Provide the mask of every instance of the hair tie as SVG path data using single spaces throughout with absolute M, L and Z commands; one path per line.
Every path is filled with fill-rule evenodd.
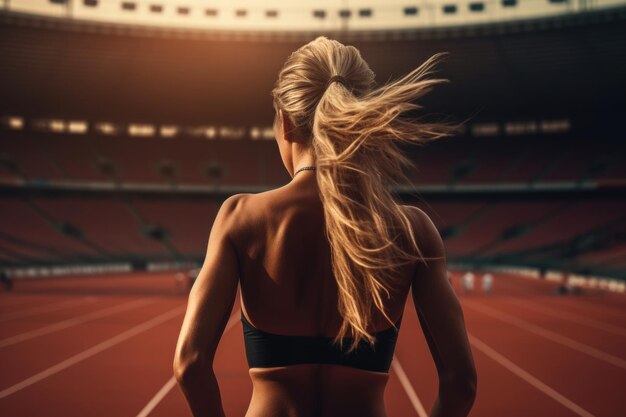
M 326 85 L 326 87 L 327 89 L 330 85 L 332 83 L 336 81 L 337 81 L 343 84 L 346 88 L 350 89 L 351 87 L 348 81 L 344 76 L 340 75 L 331 76 Z

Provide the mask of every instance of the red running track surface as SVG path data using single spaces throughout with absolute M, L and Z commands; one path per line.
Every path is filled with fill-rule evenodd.
M 175 271 L 146 274 L 122 274 L 106 276 L 17 281 L 12 292 L 0 294 L 0 414 L 4 416 L 190 416 L 184 397 L 173 381 L 171 368 L 174 350 L 186 304 L 186 297 L 176 285 Z M 555 283 L 495 273 L 494 290 L 490 295 L 481 294 L 478 284 L 474 293 L 464 294 L 458 290 L 459 273 L 454 272 L 453 282 L 461 300 L 478 372 L 478 394 L 471 416 L 618 416 L 626 410 L 626 397 L 622 394 L 626 383 L 626 295 L 599 291 L 564 297 L 553 295 Z M 426 416 L 437 395 L 437 379 L 434 365 L 420 329 L 413 305 L 408 302 L 385 398 L 389 417 Z M 215 366 L 226 412 L 229 417 L 244 416 L 251 393 L 237 305 L 217 352 Z

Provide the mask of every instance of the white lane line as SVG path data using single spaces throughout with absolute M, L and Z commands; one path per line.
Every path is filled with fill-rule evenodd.
M 499 320 L 513 325 L 557 343 L 605 362 L 620 368 L 626 369 L 626 360 L 612 355 L 590 346 L 528 322 L 509 315 L 499 310 L 488 307 L 474 301 L 464 300 L 463 304 L 467 306 Z
M 626 336 L 626 329 L 614 325 L 573 313 L 533 304 L 531 306 L 529 302 L 518 300 L 506 300 L 509 302 L 537 312 L 555 317 L 560 318 L 590 327 L 623 336 Z
M 176 384 L 175 377 L 172 376 L 137 415 L 137 417 L 147 417 L 165 397 L 171 390 Z M 232 314 L 224 330 L 223 335 L 239 320 L 239 309 L 234 313 Z
M 470 343 L 477 349 L 504 367 L 508 370 L 534 387 L 564 406 L 576 414 L 582 417 L 593 417 L 595 416 L 538 379 L 517 365 L 471 334 L 468 335 Z
M 4 398 L 57 373 L 95 355 L 124 341 L 132 337 L 150 329 L 177 316 L 185 310 L 186 306 L 179 306 L 131 328 L 90 348 L 70 357 L 65 360 L 54 365 L 1 391 L 0 392 L 0 399 Z
M 84 297 L 77 300 L 75 299 L 62 301 L 57 303 L 52 303 L 23 310 L 6 313 L 0 315 L 0 322 L 6 321 L 18 318 L 22 318 L 44 313 L 55 311 L 86 303 L 92 303 L 96 301 L 96 297 Z
M 137 417 L 147 417 L 153 410 L 173 388 L 176 384 L 176 381 L 174 377 L 171 377 L 165 384 L 154 396 L 146 405 L 137 415 Z
M 405 372 L 398 358 L 394 354 L 393 360 L 391 366 L 393 370 L 397 375 L 400 382 L 402 386 L 419 417 L 428 417 L 428 414 L 425 410 Z
M 8 346 L 44 335 L 48 334 L 90 321 L 98 319 L 136 308 L 143 305 L 157 301 L 153 299 L 141 299 L 99 310 L 74 318 L 65 320 L 7 338 L 0 340 L 0 348 Z

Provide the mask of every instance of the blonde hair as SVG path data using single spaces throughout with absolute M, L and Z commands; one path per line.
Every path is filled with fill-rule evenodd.
M 403 167 L 411 167 L 413 162 L 400 151 L 399 143 L 420 144 L 451 135 L 458 126 L 440 122 L 425 122 L 400 116 L 405 112 L 421 108 L 414 100 L 422 97 L 435 85 L 449 80 L 427 78 L 435 63 L 446 53 L 437 53 L 404 77 L 380 87 L 376 86 L 373 72 L 355 47 L 347 46 L 322 35 L 290 54 L 282 69 L 272 93 L 275 110 L 280 109 L 311 142 L 317 167 L 316 174 L 325 217 L 326 232 L 330 245 L 333 272 L 338 286 L 338 309 L 344 321 L 334 341 L 342 346 L 344 338 L 351 338 L 350 351 L 354 350 L 363 339 L 373 345 L 375 339 L 370 328 L 374 309 L 378 310 L 388 322 L 394 325 L 385 308 L 384 297 L 389 298 L 397 278 L 398 266 L 424 260 L 409 219 L 390 191 L 387 185 L 411 182 L 403 171 Z M 338 82 L 326 83 L 334 75 L 343 76 L 349 85 Z

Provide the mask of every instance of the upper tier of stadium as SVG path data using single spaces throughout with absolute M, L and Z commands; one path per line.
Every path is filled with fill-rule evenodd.
M 292 51 L 317 35 L 309 30 L 283 38 L 268 38 L 253 31 L 240 31 L 213 37 L 206 32 L 154 31 L 130 25 L 105 26 L 87 20 L 52 18 L 14 12 L 20 1 L 10 1 L 0 16 L 0 93 L 0 116 L 6 125 L 14 117 L 23 121 L 25 128 L 37 130 L 55 120 L 86 122 L 87 132 L 119 130 L 131 132 L 135 126 L 153 125 L 153 129 L 191 136 L 198 132 L 235 134 L 242 129 L 262 136 L 273 120 L 270 92 L 282 64 Z M 621 117 L 614 112 L 626 104 L 622 71 L 626 66 L 626 7 L 565 14 L 558 17 L 480 26 L 481 30 L 461 29 L 384 31 L 370 38 L 349 40 L 357 31 L 317 31 L 357 47 L 375 72 L 378 84 L 401 77 L 435 53 L 445 51 L 448 55 L 438 68 L 436 75 L 451 82 L 439 86 L 420 103 L 428 111 L 455 115 L 459 119 L 472 118 L 471 130 L 497 132 L 519 131 L 516 126 L 535 126 L 539 132 L 544 122 L 566 122 L 570 133 L 587 126 L 586 135 L 609 123 L 620 123 Z
M 346 31 L 367 33 L 372 31 L 405 30 L 458 27 L 540 19 L 550 17 L 584 13 L 590 11 L 617 7 L 625 5 L 625 0 L 597 0 L 592 2 L 583 0 L 442 0 L 416 2 L 363 0 L 338 2 L 331 0 L 322 0 L 290 2 L 275 0 L 249 0 L 245 1 L 205 0 L 191 2 L 183 0 L 14 0 L 4 2 L 4 11 L 97 23 L 140 26 L 159 28 L 178 28 L 183 30 L 281 32 L 295 33 L 310 31 Z

